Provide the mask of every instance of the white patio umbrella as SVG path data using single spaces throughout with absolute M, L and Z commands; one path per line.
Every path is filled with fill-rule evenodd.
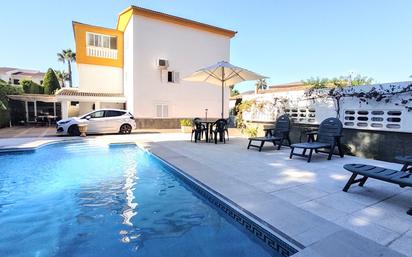
M 188 81 L 197 82 L 206 82 L 211 84 L 218 85 L 222 87 L 222 109 L 221 116 L 223 119 L 224 105 L 224 87 L 233 85 L 240 82 L 253 80 L 264 79 L 268 77 L 266 77 L 250 71 L 246 69 L 235 66 L 226 61 L 222 61 L 208 67 L 203 68 L 184 78 L 184 80 Z

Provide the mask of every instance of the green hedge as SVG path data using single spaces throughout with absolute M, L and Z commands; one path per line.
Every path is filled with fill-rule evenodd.
M 3 127 L 8 126 L 10 119 L 10 115 L 9 104 L 8 100 L 7 95 L 15 95 L 22 94 L 23 90 L 21 86 L 17 86 L 11 85 L 1 80 L 0 81 L 0 127 Z M 6 109 L 2 108 L 5 107 Z
M 44 94 L 44 87 L 30 80 L 22 80 L 21 83 L 24 93 L 37 94 Z

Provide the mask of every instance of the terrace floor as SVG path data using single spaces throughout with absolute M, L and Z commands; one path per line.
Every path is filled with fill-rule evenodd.
M 353 185 L 347 193 L 341 191 L 350 174 L 341 167 L 347 163 L 366 163 L 395 169 L 399 169 L 402 165 L 347 156 L 343 158 L 335 157 L 329 162 L 323 154 L 315 155 L 310 164 L 298 157 L 288 158 L 289 151 L 286 147 L 278 152 L 269 146 L 261 152 L 254 150 L 246 150 L 247 140 L 241 137 L 231 138 L 227 144 L 192 143 L 188 140 L 191 135 L 176 133 L 137 133 L 126 136 L 111 135 L 87 138 L 112 142 L 137 142 L 145 145 L 155 154 L 207 186 L 245 211 L 254 215 L 286 240 L 290 240 L 300 251 L 296 256 L 403 256 L 412 256 L 412 217 L 405 213 L 412 205 L 412 190 L 383 182 L 369 179 L 363 188 Z M 40 138 L 0 139 L 0 149 L 22 147 L 35 147 L 49 141 L 71 140 L 69 136 Z

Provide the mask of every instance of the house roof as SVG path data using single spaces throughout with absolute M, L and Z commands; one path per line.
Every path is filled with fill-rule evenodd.
M 125 30 L 130 19 L 134 15 L 144 16 L 145 17 L 175 24 L 205 31 L 233 38 L 237 32 L 207 24 L 192 20 L 160 12 L 140 7 L 134 6 L 132 5 L 119 14 L 117 24 L 117 29 L 123 31 Z
M 8 73 L 11 75 L 19 75 L 28 76 L 39 75 L 43 76 L 46 74 L 43 72 L 41 72 L 37 70 L 24 69 L 9 67 L 0 67 L 0 72 L 4 73 Z
M 270 86 L 266 89 L 264 90 L 259 90 L 258 94 L 272 93 L 277 92 L 296 91 L 305 90 L 311 87 L 306 85 L 302 82 L 291 82 L 289 83 L 277 84 Z M 248 95 L 255 94 L 255 90 L 250 90 L 242 92 L 239 96 L 230 99 L 235 99 L 240 98 L 244 95 Z
M 70 88 L 62 88 L 55 93 L 56 96 L 72 96 L 91 97 L 124 97 L 123 94 L 111 93 L 97 92 L 99 93 L 93 92 L 89 92 L 79 91 L 78 89 Z

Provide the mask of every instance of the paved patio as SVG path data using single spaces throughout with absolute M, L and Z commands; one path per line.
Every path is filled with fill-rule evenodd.
M 335 156 L 332 161 L 327 161 L 324 155 L 315 155 L 311 164 L 296 156 L 291 161 L 288 157 L 289 148 L 278 151 L 268 147 L 262 152 L 246 149 L 247 141 L 243 138 L 231 138 L 227 144 L 189 143 L 187 134 L 159 133 L 157 134 L 137 134 L 126 136 L 102 136 L 88 138 L 110 142 L 133 141 L 148 145 L 151 151 L 206 185 L 244 210 L 256 216 L 271 227 L 284 238 L 291 241 L 301 251 L 295 256 L 400 256 L 404 255 L 412 256 L 412 217 L 405 213 L 412 204 L 412 190 L 370 179 L 363 188 L 354 185 L 347 193 L 341 191 L 350 174 L 341 167 L 346 163 L 367 163 L 397 169 L 402 165 L 347 156 L 342 159 Z M 48 137 L 40 139 L 23 138 L 17 139 L 0 139 L 0 148 L 30 147 L 63 138 Z M 65 136 L 64 140 L 71 140 Z

